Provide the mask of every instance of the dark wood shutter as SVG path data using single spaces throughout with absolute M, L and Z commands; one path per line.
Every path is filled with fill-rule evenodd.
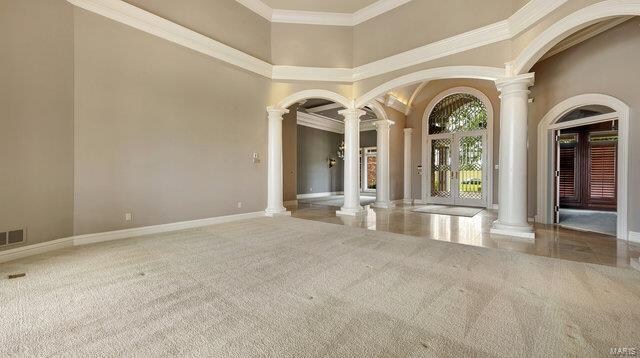
M 559 179 L 560 191 L 560 198 L 575 198 L 576 196 L 576 147 L 565 147 L 560 149 L 560 175 Z
M 616 199 L 616 183 L 617 179 L 616 170 L 616 145 L 591 145 L 589 155 L 589 171 L 590 199 L 599 200 Z

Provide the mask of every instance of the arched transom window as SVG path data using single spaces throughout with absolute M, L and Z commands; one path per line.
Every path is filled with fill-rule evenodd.
M 483 130 L 487 128 L 487 110 L 484 104 L 481 100 L 470 94 L 464 93 L 459 93 L 447 96 L 435 106 L 429 117 L 429 134 L 453 133 L 463 131 Z

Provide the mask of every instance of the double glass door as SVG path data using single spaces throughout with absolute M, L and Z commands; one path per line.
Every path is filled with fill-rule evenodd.
M 462 206 L 473 206 L 482 207 L 486 206 L 486 189 L 484 185 L 486 181 L 486 131 L 473 131 L 469 132 L 462 132 L 431 135 L 428 140 L 428 158 L 430 158 L 430 167 L 428 171 L 428 181 L 430 189 L 428 199 L 429 203 Z

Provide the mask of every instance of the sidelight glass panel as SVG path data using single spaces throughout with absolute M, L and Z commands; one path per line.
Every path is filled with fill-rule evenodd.
M 483 195 L 482 189 L 483 167 L 483 136 L 469 136 L 460 138 L 459 147 L 459 197 L 463 199 L 482 199 Z
M 448 138 L 436 139 L 432 140 L 431 157 L 432 168 L 431 169 L 431 196 L 434 197 L 447 198 L 451 197 L 451 154 L 452 139 Z
M 375 156 L 367 156 L 366 171 L 367 169 L 367 189 L 371 190 L 375 190 L 377 186 L 377 157 Z

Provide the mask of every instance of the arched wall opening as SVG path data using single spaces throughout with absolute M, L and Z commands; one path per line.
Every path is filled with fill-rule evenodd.
M 440 93 L 431 100 L 422 116 L 421 137 L 421 162 L 423 174 L 421 181 L 421 200 L 425 203 L 434 203 L 438 204 L 493 207 L 493 152 L 494 110 L 490 98 L 481 91 L 471 87 L 462 86 L 451 88 Z M 430 119 L 437 107 L 444 101 L 458 95 L 464 95 L 477 100 L 482 107 L 482 116 L 486 117 L 484 126 L 467 130 L 458 130 L 440 134 L 430 133 Z M 440 162 L 449 162 L 444 171 L 434 167 L 434 161 L 437 156 Z M 434 146 L 438 143 L 446 143 L 446 150 L 435 153 Z M 478 148 L 472 151 L 464 149 L 464 142 Z M 442 190 L 435 190 L 434 186 L 439 186 Z M 473 156 L 479 156 L 474 159 L 464 158 Z M 441 158 L 443 153 L 449 158 Z M 445 180 L 435 180 L 436 176 Z M 474 175 L 463 173 L 477 172 Z M 451 182 L 447 185 L 444 181 Z

